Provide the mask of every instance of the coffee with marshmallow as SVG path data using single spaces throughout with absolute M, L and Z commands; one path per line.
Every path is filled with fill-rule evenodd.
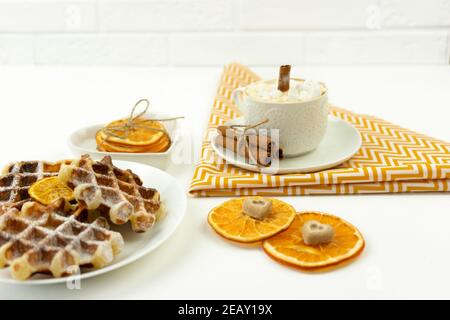
M 280 69 L 280 78 L 286 81 L 268 80 L 262 80 L 234 90 L 232 99 L 241 111 L 246 125 L 264 122 L 259 128 L 277 130 L 279 147 L 283 149 L 283 154 L 288 157 L 292 157 L 302 155 L 315 149 L 325 136 L 328 122 L 328 95 L 326 86 L 319 82 L 294 78 L 287 78 L 282 65 Z

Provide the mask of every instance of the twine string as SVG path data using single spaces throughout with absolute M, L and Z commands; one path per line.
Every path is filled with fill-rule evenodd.
M 266 119 L 258 123 L 251 125 L 230 125 L 231 130 L 232 129 L 239 128 L 244 128 L 244 134 L 247 130 L 252 129 L 253 129 L 264 124 L 268 123 L 269 121 L 270 120 L 266 118 Z
M 108 138 L 112 136 L 116 138 L 124 140 L 128 138 L 132 131 L 139 129 L 143 129 L 157 132 L 161 132 L 166 133 L 165 129 L 154 128 L 149 126 L 138 124 L 137 121 L 146 115 L 150 107 L 150 103 L 148 99 L 144 98 L 137 101 L 133 107 L 126 123 L 122 125 L 112 126 L 105 127 L 100 130 L 106 134 Z M 183 116 L 174 117 L 159 119 L 146 118 L 147 120 L 152 121 L 172 121 L 184 118 Z M 140 105 L 142 105 L 145 104 L 145 106 L 141 112 L 136 115 L 136 111 Z M 119 136 L 118 132 L 123 132 L 123 134 Z

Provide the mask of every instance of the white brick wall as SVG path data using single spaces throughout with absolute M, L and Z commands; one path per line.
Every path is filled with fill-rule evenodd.
M 0 32 L 5 33 L 34 32 L 95 32 L 98 27 L 96 1 L 61 1 L 43 1 L 37 0 L 31 1 L 9 0 L 0 0 Z
M 414 64 L 426 64 L 436 62 L 448 63 L 447 40 L 447 32 L 443 31 L 389 31 L 363 32 L 354 32 L 350 35 L 346 32 L 320 32 L 309 34 L 306 38 L 306 64 L 312 64 Z
M 167 39 L 164 35 L 151 35 L 143 34 L 141 35 L 79 35 L 75 36 L 71 35 L 62 37 L 58 35 L 42 36 L 35 39 L 35 63 L 43 65 L 56 64 L 87 65 L 164 65 L 168 64 Z
M 288 61 L 293 64 L 299 64 L 304 63 L 304 52 L 305 54 L 304 42 L 305 36 L 300 33 L 282 33 L 256 32 L 254 33 L 241 32 L 237 33 L 211 33 L 181 34 L 171 35 L 169 51 L 170 53 L 170 62 L 175 65 L 221 65 L 228 62 L 239 61 L 246 64 L 259 65 L 275 64 L 276 65 L 282 64 Z
M 387 27 L 450 27 L 450 0 L 428 0 L 422 1 L 400 0 L 381 0 L 383 25 Z
M 153 0 L 141 1 L 119 0 L 100 1 L 99 12 L 100 30 L 106 31 L 129 32 L 156 31 L 206 31 L 229 30 L 233 29 L 233 1 L 227 0 Z
M 300 64 L 450 64 L 450 0 L 100 0 L 0 0 L 0 64 L 139 65 L 173 65 L 177 66 L 194 65 L 221 65 L 233 61 L 240 61 L 252 65 L 269 65 L 285 63 Z
M 376 4 L 376 0 L 278 0 L 242 0 L 237 2 L 237 14 L 240 28 L 251 30 L 288 30 L 315 29 L 346 28 L 364 28 L 366 23 L 367 13 L 368 6 Z

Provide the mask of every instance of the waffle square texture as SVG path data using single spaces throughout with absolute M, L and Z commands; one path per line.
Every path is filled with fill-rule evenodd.
M 130 221 L 132 230 L 136 232 L 144 232 L 152 228 L 160 211 L 164 209 L 160 201 L 160 194 L 156 189 L 144 187 L 140 178 L 130 170 L 123 170 L 114 166 L 112 162 L 111 157 L 107 156 L 100 161 L 95 161 L 91 159 L 89 155 L 83 155 L 79 160 L 75 160 L 70 165 L 62 165 L 59 176 L 61 181 L 65 183 L 74 190 L 75 199 L 83 206 L 89 210 L 98 210 L 102 214 L 108 216 L 113 223 L 119 225 L 124 224 Z
M 3 206 L 17 205 L 19 206 L 30 199 L 28 191 L 33 184 L 39 180 L 49 177 L 58 176 L 61 166 L 61 165 L 71 163 L 67 160 L 54 163 L 42 161 L 26 161 L 16 162 L 9 164 L 2 170 L 2 174 L 0 176 L 0 207 Z
M 79 273 L 81 265 L 97 268 L 101 268 L 112 262 L 114 257 L 122 250 L 124 242 L 120 233 L 110 231 L 106 219 L 101 217 L 90 223 L 84 223 L 76 220 L 79 212 L 65 208 L 65 201 L 61 199 L 47 206 L 42 205 L 36 202 L 26 202 L 20 210 L 14 207 L 0 209 L 0 268 L 11 266 L 12 277 L 18 280 L 25 280 L 37 273 L 51 273 L 55 278 Z

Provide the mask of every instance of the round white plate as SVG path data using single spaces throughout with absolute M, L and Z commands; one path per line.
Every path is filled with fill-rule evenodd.
M 229 163 L 241 168 L 251 171 L 273 174 L 306 173 L 319 171 L 334 167 L 350 159 L 360 149 L 362 142 L 361 136 L 358 130 L 349 123 L 343 120 L 330 116 L 328 120 L 328 128 L 325 136 L 318 148 L 311 152 L 298 157 L 286 158 L 280 160 L 267 168 L 257 166 L 249 163 L 242 157 L 229 150 L 222 147 L 216 143 L 216 135 L 212 135 L 211 140 L 212 148 L 218 155 Z M 237 118 L 226 123 L 225 125 L 230 125 L 243 124 L 243 118 Z
M 110 222 L 111 229 L 122 232 L 125 243 L 123 250 L 114 260 L 112 264 L 102 269 L 95 269 L 83 270 L 77 279 L 84 279 L 94 277 L 106 273 L 124 266 L 133 262 L 154 250 L 168 239 L 175 231 L 184 216 L 186 209 L 186 197 L 184 188 L 174 177 L 156 168 L 136 163 L 121 161 L 114 161 L 114 165 L 120 168 L 129 169 L 140 176 L 145 186 L 155 188 L 161 193 L 161 199 L 167 210 L 165 218 L 157 223 L 151 230 L 145 233 L 139 234 L 133 232 L 129 224 L 119 226 L 115 226 Z M 69 281 L 74 281 L 69 278 L 52 278 L 51 276 L 43 274 L 37 274 L 25 281 L 19 281 L 15 280 L 11 277 L 9 268 L 0 269 L 0 283 L 5 283 L 25 285 L 43 285 L 61 283 Z

